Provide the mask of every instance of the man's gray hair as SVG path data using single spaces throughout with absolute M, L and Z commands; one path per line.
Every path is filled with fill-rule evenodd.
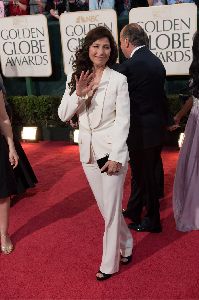
M 146 33 L 141 26 L 136 23 L 131 23 L 127 25 L 122 29 L 122 34 L 123 38 L 128 38 L 129 42 L 133 45 L 137 47 L 140 46 L 144 45 L 148 47 L 149 45 L 149 39 Z

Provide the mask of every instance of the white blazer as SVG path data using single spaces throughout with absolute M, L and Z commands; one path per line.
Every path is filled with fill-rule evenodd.
M 96 159 L 103 158 L 108 152 L 109 156 L 109 159 L 114 161 L 119 162 L 123 165 L 129 160 L 129 156 L 126 141 L 128 136 L 130 123 L 130 104 L 127 80 L 125 76 L 107 67 L 106 67 L 104 71 L 98 88 L 92 99 L 90 109 L 92 117 L 89 123 L 88 113 L 86 109 L 85 100 L 77 96 L 75 91 L 71 96 L 69 95 L 70 91 L 67 84 L 71 81 L 71 76 L 67 80 L 65 93 L 62 98 L 61 103 L 58 109 L 58 114 L 61 120 L 65 122 L 71 119 L 76 112 L 79 116 L 79 135 L 80 157 L 81 162 L 88 163 L 91 155 L 91 144 L 93 149 Z

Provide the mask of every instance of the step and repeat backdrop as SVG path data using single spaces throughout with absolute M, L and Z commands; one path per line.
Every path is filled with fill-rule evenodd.
M 197 8 L 195 4 L 177 4 L 173 5 L 155 6 L 149 8 L 145 7 L 133 9 L 130 11 L 129 18 L 129 22 L 138 23 L 146 32 L 149 37 L 150 44 L 149 45 L 150 49 L 163 63 L 166 69 L 167 75 L 187 75 L 189 72 L 189 68 L 192 58 L 192 42 L 193 36 L 197 29 Z
M 36 15 L 32 16 L 21 16 L 1 18 L 0 21 L 0 50 L 1 66 L 3 74 L 7 77 L 49 77 L 52 73 L 51 59 L 50 50 L 47 20 L 44 15 Z
M 72 73 L 72 64 L 75 58 L 75 52 L 77 48 L 81 46 L 82 41 L 89 30 L 90 30 L 98 26 L 104 26 L 109 29 L 112 33 L 116 41 L 118 41 L 117 20 L 117 16 L 115 11 L 111 9 L 107 9 L 103 10 L 97 10 L 85 12 L 78 12 L 65 14 L 62 14 L 60 18 L 60 28 L 61 34 L 62 48 L 64 63 L 64 69 L 66 74 Z
M 137 23 L 141 25 L 149 36 L 150 45 L 150 49 L 163 63 L 166 69 L 167 75 L 187 75 L 189 72 L 189 67 L 192 60 L 192 42 L 193 36 L 197 28 L 197 8 L 195 4 L 182 4 L 176 5 L 145 7 L 132 9 L 129 14 L 129 22 Z M 23 16 L 0 18 L 0 54 L 2 73 L 7 77 L 49 77 L 52 73 L 51 59 L 48 30 L 47 20 L 44 15 L 35 15 L 31 16 Z M 60 16 L 60 27 L 63 58 L 65 74 L 72 73 L 72 64 L 75 58 L 75 52 L 77 48 L 81 46 L 82 41 L 89 30 L 98 26 L 105 26 L 111 31 L 117 43 L 118 41 L 117 17 L 115 11 L 110 9 L 100 10 L 80 12 L 65 13 Z

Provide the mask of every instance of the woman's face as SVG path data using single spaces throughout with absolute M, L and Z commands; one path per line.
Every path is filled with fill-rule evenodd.
M 95 67 L 105 67 L 107 62 L 109 59 L 111 51 L 110 43 L 108 38 L 106 37 L 100 39 L 95 41 L 89 48 L 89 57 Z

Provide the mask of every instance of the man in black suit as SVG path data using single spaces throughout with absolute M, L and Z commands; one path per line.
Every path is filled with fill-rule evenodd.
M 142 28 L 137 24 L 133 23 L 125 26 L 120 33 L 121 48 L 124 55 L 128 59 L 120 65 L 118 71 L 127 76 L 131 105 L 130 104 L 131 114 L 131 122 L 129 136 L 127 141 L 130 155 L 130 163 L 132 174 L 132 180 L 131 185 L 132 191 L 129 203 L 131 209 L 129 217 L 134 221 L 129 227 L 138 231 L 161 232 L 162 228 L 160 223 L 159 200 L 156 177 L 157 166 L 161 158 L 161 152 L 165 130 L 168 120 L 168 114 L 167 103 L 164 88 L 166 73 L 165 69 L 162 63 L 148 48 L 148 37 Z M 144 205 L 146 208 L 146 213 L 143 219 L 142 216 Z

